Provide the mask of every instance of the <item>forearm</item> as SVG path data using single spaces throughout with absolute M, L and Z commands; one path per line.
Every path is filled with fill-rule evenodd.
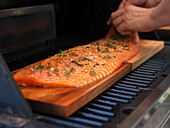
M 120 3 L 120 8 L 122 8 L 129 5 L 133 5 L 140 6 L 148 8 L 154 7 L 158 5 L 162 0 L 122 0 L 121 5 Z
M 169 20 L 170 14 L 170 9 L 169 4 L 170 6 L 170 0 L 162 0 L 160 4 L 155 8 L 151 16 L 151 18 L 153 21 L 153 29 L 160 28 L 158 27 L 163 27 L 169 25 L 170 25 L 170 18 Z

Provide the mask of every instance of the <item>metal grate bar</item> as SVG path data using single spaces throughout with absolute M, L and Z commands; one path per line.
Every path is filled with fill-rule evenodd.
M 114 115 L 114 113 L 101 110 L 88 107 L 84 107 L 84 110 L 89 110 L 87 111 L 93 112 L 100 115 L 108 116 L 113 117 Z
M 112 107 L 106 106 L 99 104 L 93 103 L 89 103 L 90 106 L 96 107 L 107 110 L 112 110 Z
M 133 97 L 125 95 L 119 94 L 108 92 L 104 93 L 111 96 L 114 96 L 126 99 L 133 99 Z
M 87 113 L 79 111 L 78 114 L 79 115 L 83 117 L 85 117 L 98 120 L 100 121 L 107 122 L 109 121 L 109 118 L 108 117 L 104 117 L 102 116 L 96 115 L 89 113 Z
M 159 65 L 147 64 L 143 64 L 142 67 L 147 67 L 157 69 L 165 69 L 166 66 Z
M 78 122 L 90 125 L 100 127 L 104 126 L 103 125 L 103 123 L 99 122 L 86 119 L 82 118 L 74 117 L 68 117 L 67 119 Z
M 137 86 L 129 85 L 127 84 L 117 83 L 117 85 L 130 88 L 137 88 Z
M 147 63 L 160 64 L 166 64 L 166 62 L 162 60 L 158 60 L 150 59 L 152 60 L 148 60 Z
M 102 98 L 114 101 L 122 103 L 129 103 L 129 101 L 127 100 L 122 99 L 108 96 L 102 95 L 103 96 L 99 96 Z
M 155 68 L 153 67 L 154 68 L 150 67 L 140 67 L 139 69 L 151 70 L 152 71 L 157 71 L 161 72 L 165 70 Z
M 116 89 L 108 89 L 111 91 L 124 94 L 135 96 L 138 94 L 136 93 L 127 91 Z
M 100 103 L 113 106 L 117 106 L 119 104 L 117 103 L 105 100 L 97 99 L 95 99 L 95 101 Z
M 127 91 L 140 92 L 142 92 L 138 89 L 134 89 L 125 87 L 119 86 L 115 86 L 115 88 L 122 89 Z
M 124 78 L 125 80 L 135 82 L 147 84 L 148 84 L 152 83 L 150 81 L 146 81 L 137 79 L 128 78 Z
M 128 78 L 131 78 L 141 80 L 149 81 L 153 81 L 154 79 L 142 77 L 132 76 L 134 75 L 128 75 Z
M 163 67 L 163 68 L 168 66 L 168 64 L 166 63 L 161 64 L 157 63 L 152 63 L 148 62 L 142 65 L 156 66 L 159 67 Z
M 139 90 L 148 91 L 152 91 L 154 89 L 148 88 L 146 88 L 138 87 Z
M 157 77 L 152 75 L 151 77 L 151 75 L 147 75 L 138 73 L 131 73 L 131 75 L 140 77 L 141 78 L 149 78 L 156 79 Z
M 150 73 L 156 73 L 156 71 L 145 69 L 137 68 L 139 69 L 135 69 L 138 71 Z
M 121 80 L 120 82 L 126 84 L 135 85 L 136 86 L 147 87 L 149 85 L 140 83 L 136 82 L 133 82 L 125 80 Z
M 78 122 L 72 122 L 67 119 L 65 120 L 63 120 L 59 118 L 54 118 L 43 116 L 38 116 L 36 119 L 40 121 L 41 121 L 45 122 L 43 121 L 47 122 L 56 123 L 54 124 L 63 125 L 68 127 L 81 128 L 91 128 L 89 126 L 77 123 Z
M 155 73 L 150 73 L 146 71 L 141 71 L 143 70 L 140 71 L 136 70 L 132 72 L 144 75 L 148 75 L 153 76 L 154 74 Z

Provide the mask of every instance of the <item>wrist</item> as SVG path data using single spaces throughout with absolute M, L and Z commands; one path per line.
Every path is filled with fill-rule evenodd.
M 150 17 L 151 17 L 151 19 L 153 22 L 153 27 L 154 29 L 162 27 L 169 25 L 170 25 L 169 17 L 170 17 L 169 7 L 168 6 L 164 6 L 164 4 L 160 3 L 157 7 L 153 8 L 153 10 Z

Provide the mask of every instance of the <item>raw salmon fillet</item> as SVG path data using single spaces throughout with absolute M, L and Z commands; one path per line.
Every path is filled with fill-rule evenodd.
M 13 76 L 19 86 L 31 86 L 52 87 L 82 87 L 105 77 L 112 73 L 122 65 L 122 63 L 128 60 L 133 57 L 137 53 L 138 49 L 138 45 L 139 39 L 136 32 L 128 36 L 121 36 L 116 33 L 112 27 L 108 33 L 105 38 L 95 41 L 87 45 L 78 46 L 67 50 L 61 51 L 57 54 L 38 63 L 29 66 L 15 73 Z

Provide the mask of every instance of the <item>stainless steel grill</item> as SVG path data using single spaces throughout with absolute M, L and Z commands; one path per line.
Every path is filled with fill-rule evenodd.
M 165 60 L 160 60 L 152 58 L 143 64 L 133 71 L 128 74 L 123 78 L 117 82 L 101 94 L 76 112 L 71 116 L 67 118 L 63 117 L 50 117 L 42 115 L 36 115 L 36 120 L 45 122 L 49 123 L 53 123 L 59 125 L 62 127 L 88 128 L 91 127 L 118 127 L 121 122 L 131 114 L 140 103 L 156 88 L 161 79 L 164 79 L 165 75 L 161 74 L 166 71 L 165 70 L 169 68 L 170 62 L 169 60 L 163 61 Z

